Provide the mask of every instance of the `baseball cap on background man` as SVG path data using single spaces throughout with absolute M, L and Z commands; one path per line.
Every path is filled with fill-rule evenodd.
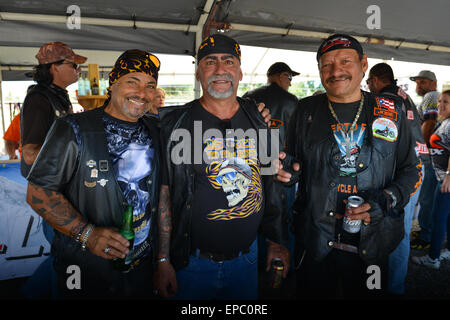
M 83 64 L 87 59 L 86 57 L 79 55 L 75 54 L 73 50 L 66 44 L 62 42 L 56 41 L 58 42 L 50 42 L 42 45 L 39 51 L 36 56 L 37 60 L 38 60 L 39 64 L 47 64 L 57 62 L 62 60 L 66 60 L 78 64 Z
M 434 72 L 427 70 L 421 70 L 417 76 L 410 77 L 410 80 L 413 81 L 414 81 L 419 78 L 423 78 L 428 79 L 433 81 L 437 81 L 437 79 Z
M 353 49 L 357 51 L 359 55 L 364 55 L 363 49 L 359 41 L 352 37 L 348 35 L 344 34 L 334 34 L 329 37 L 322 42 L 318 49 L 316 58 L 319 63 L 319 61 L 321 56 L 324 54 L 333 50 L 342 49 Z
M 197 55 L 197 60 L 199 63 L 201 59 L 210 54 L 230 54 L 236 57 L 241 64 L 241 52 L 239 44 L 233 39 L 227 36 L 220 34 L 215 34 L 208 37 L 203 40 L 199 47 Z
M 300 74 L 301 73 L 292 70 L 286 63 L 280 62 L 276 62 L 270 66 L 267 72 L 267 76 L 278 74 L 285 72 L 286 72 L 292 75 L 292 76 L 296 76 Z

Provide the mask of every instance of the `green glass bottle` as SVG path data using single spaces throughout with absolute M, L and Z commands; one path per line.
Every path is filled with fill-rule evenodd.
M 119 231 L 120 234 L 129 241 L 130 245 L 129 246 L 129 252 L 125 258 L 118 258 L 114 260 L 115 268 L 123 272 L 129 271 L 131 265 L 133 254 L 133 249 L 135 234 L 133 228 L 133 208 L 130 204 L 125 211 L 120 230 Z

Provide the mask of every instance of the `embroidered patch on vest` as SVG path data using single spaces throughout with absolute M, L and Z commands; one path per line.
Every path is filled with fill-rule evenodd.
M 95 181 L 92 182 L 84 181 L 84 185 L 89 188 L 92 188 L 96 186 L 97 182 Z
M 378 118 L 373 122 L 372 127 L 373 136 L 377 138 L 380 138 L 387 141 L 392 142 L 396 141 L 398 136 L 398 129 L 395 123 L 392 121 L 388 119 L 384 118 Z

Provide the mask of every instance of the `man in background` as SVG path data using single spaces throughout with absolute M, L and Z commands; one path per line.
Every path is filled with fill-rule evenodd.
M 21 161 L 21 172 L 25 179 L 28 175 L 32 165 L 39 152 L 47 134 L 55 119 L 66 114 L 74 112 L 66 89 L 69 85 L 78 81 L 78 77 L 81 70 L 78 64 L 84 63 L 88 58 L 75 54 L 69 46 L 61 42 L 51 42 L 43 45 L 40 49 L 36 56 L 39 63 L 36 67 L 33 79 L 38 83 L 26 95 L 21 112 L 21 142 L 23 155 Z
M 422 133 L 429 150 L 430 148 L 430 139 L 435 127 L 437 119 L 437 102 L 439 94 L 436 90 L 437 88 L 437 80 L 435 75 L 432 71 L 426 70 L 421 70 L 417 76 L 410 77 L 411 80 L 416 82 L 416 91 L 418 95 L 424 97 L 417 109 L 421 118 L 421 123 Z M 421 232 L 413 234 L 414 238 L 411 242 L 411 249 L 423 250 L 430 247 L 431 235 L 433 224 L 433 219 L 431 215 L 433 206 L 434 192 L 437 182 L 432 164 L 430 163 L 424 163 L 424 178 L 421 192 L 419 196 L 420 209 L 418 217 Z
M 430 164 L 431 159 L 421 131 L 421 123 L 419 115 L 413 101 L 401 88 L 396 85 L 392 68 L 387 63 L 379 63 L 371 68 L 369 74 L 367 81 L 369 88 L 372 93 L 398 97 L 402 100 L 402 109 L 407 122 L 410 124 L 412 136 L 416 144 L 416 154 L 420 159 L 422 164 Z M 415 207 L 417 203 L 421 187 L 419 186 L 415 193 L 411 195 L 410 200 L 405 207 L 404 225 L 405 233 L 403 239 L 395 250 L 390 254 L 389 259 L 388 292 L 399 295 L 404 294 L 405 290 L 404 282 L 407 273 L 410 248 L 410 234 Z
M 3 137 L 5 144 L 5 148 L 10 160 L 13 160 L 18 159 L 16 152 L 17 149 L 20 153 L 20 113 L 14 117 L 5 133 Z

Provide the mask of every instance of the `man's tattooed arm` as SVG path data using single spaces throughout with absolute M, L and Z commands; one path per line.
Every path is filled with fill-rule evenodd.
M 75 238 L 78 233 L 84 229 L 87 223 L 80 214 L 61 193 L 43 188 L 29 182 L 27 193 L 27 201 L 34 210 L 54 228 L 60 232 L 70 237 Z
M 162 185 L 161 187 L 159 203 L 158 214 L 159 246 L 158 258 L 165 257 L 169 257 L 170 249 L 170 239 L 172 228 L 172 217 L 170 197 L 169 189 L 167 185 Z

